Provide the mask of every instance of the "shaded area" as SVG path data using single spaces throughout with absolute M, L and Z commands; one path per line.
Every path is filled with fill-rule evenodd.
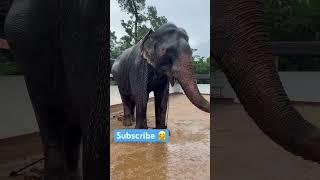
M 214 141 L 213 148 L 214 169 L 213 178 L 221 180 L 238 179 L 239 176 L 243 179 L 252 180 L 258 179 L 263 180 L 314 180 L 319 179 L 320 173 L 320 165 L 302 159 L 289 153 L 266 137 L 257 127 L 246 113 L 241 105 L 230 102 L 222 101 L 216 101 L 214 107 L 215 107 L 214 126 Z M 320 126 L 320 103 L 294 103 L 294 105 L 304 118 L 309 120 L 313 120 L 313 124 Z
M 171 135 L 169 143 L 113 143 L 113 134 L 111 134 L 111 179 L 186 179 L 210 179 L 210 125 L 209 114 L 202 111 L 193 106 L 185 95 L 177 94 L 169 96 L 169 108 L 168 125 Z M 124 128 L 123 123 L 117 119 L 122 116 L 122 105 L 111 107 L 111 129 L 120 128 Z M 154 112 L 154 101 L 148 103 L 148 127 L 155 127 Z M 209 100 L 209 96 L 205 95 L 205 99 Z
M 0 180 L 8 180 L 13 179 L 18 180 L 22 180 L 27 177 L 39 177 L 42 172 L 43 165 L 43 161 L 29 168 L 22 172 L 24 174 L 13 178 L 9 178 L 8 176 L 11 171 L 20 169 L 30 163 L 43 157 L 42 152 L 42 148 L 41 141 L 40 137 L 38 133 L 34 133 L 26 135 L 0 140 Z

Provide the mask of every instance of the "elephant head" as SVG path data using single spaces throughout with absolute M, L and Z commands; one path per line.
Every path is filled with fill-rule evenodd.
M 181 28 L 179 28 L 173 24 L 168 23 L 159 27 L 155 32 L 149 31 L 147 35 L 142 39 L 140 46 L 140 52 L 142 57 L 158 72 L 167 75 L 167 76 L 172 86 L 176 80 L 179 82 L 190 101 L 197 107 L 202 110 L 208 112 L 210 111 L 210 103 L 202 97 L 197 86 L 196 79 L 192 72 L 192 51 L 189 45 L 188 40 L 188 36 L 185 30 Z
M 320 163 L 320 132 L 319 128 L 305 120 L 291 104 L 289 99 L 283 87 L 276 69 L 273 58 L 269 41 L 269 36 L 265 30 L 264 23 L 263 0 L 253 0 L 249 1 L 243 0 L 236 1 L 228 0 L 215 0 L 213 3 L 213 25 L 212 56 L 221 66 L 229 81 L 245 109 L 255 122 L 260 129 L 274 141 L 292 153 L 307 159 Z

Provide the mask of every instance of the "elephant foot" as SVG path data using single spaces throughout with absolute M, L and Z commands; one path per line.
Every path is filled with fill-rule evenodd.
M 72 175 L 74 176 L 70 176 L 69 175 L 68 180 L 82 180 L 82 177 L 79 175 Z
M 132 122 L 131 118 L 124 118 L 123 121 L 123 125 L 126 126 L 132 126 Z
M 135 129 L 148 129 L 147 125 L 137 125 L 136 124 Z
M 165 125 L 156 125 L 156 129 L 167 129 L 167 126 Z
M 166 128 L 168 127 L 166 126 L 157 126 L 156 129 L 165 129 L 169 130 L 168 131 L 170 137 L 170 133 L 171 134 L 169 129 Z
M 45 175 L 43 179 L 46 180 L 58 180 L 65 179 L 65 176 L 63 175 Z

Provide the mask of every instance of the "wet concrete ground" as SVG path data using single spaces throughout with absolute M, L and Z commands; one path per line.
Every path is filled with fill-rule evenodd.
M 234 180 L 238 179 L 249 180 L 318 180 L 320 177 L 320 165 L 309 161 L 304 160 L 287 152 L 283 149 L 274 143 L 261 132 L 246 113 L 241 105 L 232 103 L 220 102 L 215 101 L 215 113 L 213 130 L 214 136 L 213 150 L 211 155 L 213 156 L 214 171 L 212 175 L 213 179 L 220 180 Z M 320 127 L 320 104 L 316 105 L 300 104 L 294 104 L 298 111 L 302 113 L 303 117 Z
M 187 99 L 184 95 L 171 95 L 168 126 L 172 134 L 171 142 L 167 144 L 153 143 L 146 144 L 130 143 L 113 143 L 111 138 L 111 179 L 197 179 L 201 180 L 209 179 L 209 145 L 210 141 L 209 136 L 209 114 L 203 112 L 194 107 Z M 320 176 L 320 165 L 302 159 L 290 154 L 274 143 L 261 132 L 247 115 L 240 104 L 236 104 L 229 102 L 221 102 L 215 101 L 214 133 L 213 152 L 214 173 L 210 177 L 217 180 L 232 180 L 236 179 L 251 180 L 318 180 Z M 39 136 L 35 134 L 29 136 L 25 136 L 14 140 L 0 141 L 0 180 L 24 179 L 22 175 L 16 178 L 7 178 L 8 174 L 11 170 L 15 170 L 41 157 L 41 145 Z M 308 120 L 320 127 L 320 105 L 296 104 L 295 106 L 302 114 Z M 111 110 L 111 128 L 123 128 L 122 124 L 117 119 L 122 110 L 122 106 L 114 106 Z M 154 104 L 150 101 L 148 112 L 149 126 L 154 127 Z M 41 167 L 40 163 L 37 167 Z
M 9 173 L 14 170 L 17 170 L 25 166 L 30 163 L 42 158 L 42 149 L 40 137 L 37 133 L 33 133 L 35 134 L 26 135 L 18 137 L 11 138 L 3 140 L 0 140 L 0 180 L 25 180 L 25 177 L 40 177 L 38 172 L 42 169 L 43 165 L 43 161 L 22 172 L 26 174 L 15 177 L 9 177 Z M 36 179 L 38 178 L 33 178 Z
M 113 143 L 111 140 L 111 180 L 124 179 L 137 180 L 150 179 L 199 179 L 204 180 L 209 179 L 209 132 L 210 125 L 209 118 L 209 114 L 201 111 L 194 107 L 184 95 L 170 95 L 170 105 L 168 127 L 171 132 L 171 138 L 170 143 L 147 143 Z M 13 178 L 9 178 L 8 175 L 12 170 L 16 170 L 42 157 L 41 144 L 40 138 L 38 134 L 33 134 L 9 139 L 0 141 L 0 180 L 24 180 L 24 175 Z M 122 123 L 116 119 L 122 112 L 122 105 L 116 105 L 111 108 L 111 129 L 118 128 L 123 128 Z M 154 102 L 150 101 L 148 107 L 148 125 L 155 128 L 154 113 Z M 30 168 L 25 170 L 27 178 L 33 175 L 38 176 L 37 170 L 42 169 L 44 163 L 40 163 Z M 209 100 L 209 95 L 205 97 Z
M 111 137 L 111 179 L 116 180 L 120 179 L 122 180 L 165 179 L 195 179 L 203 180 L 210 179 L 210 125 L 209 114 L 201 111 L 191 104 L 185 95 L 171 95 L 169 108 L 168 125 L 171 135 L 169 143 L 117 143 L 113 142 L 113 133 Z M 111 122 L 111 129 L 120 128 L 124 128 L 121 121 L 117 120 L 122 111 L 122 106 L 112 107 Z M 149 101 L 148 108 L 148 127 L 155 127 L 154 112 L 154 103 Z M 204 97 L 209 100 L 209 96 Z M 134 124 L 133 126 L 129 128 L 134 128 Z

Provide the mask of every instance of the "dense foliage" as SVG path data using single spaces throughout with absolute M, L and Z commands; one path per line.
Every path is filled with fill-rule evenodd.
M 301 1 L 295 0 L 266 0 L 265 7 L 265 19 L 267 30 L 270 32 L 272 41 L 309 41 L 320 40 L 320 0 L 305 0 Z
M 167 18 L 163 16 L 158 16 L 156 8 L 152 6 L 145 6 L 145 0 L 131 1 L 133 0 L 118 0 L 119 5 L 123 11 L 128 14 L 130 19 L 126 21 L 120 20 L 122 26 L 127 34 L 118 39 L 114 31 L 110 31 L 111 56 L 110 54 L 111 59 L 116 59 L 120 55 L 122 51 L 132 46 L 138 42 L 150 29 L 154 30 L 163 24 L 167 22 Z
M 265 21 L 267 29 L 271 36 L 272 41 L 320 41 L 320 0 L 266 0 L 265 7 Z M 279 57 L 279 71 L 320 71 L 320 57 L 313 57 L 309 56 L 305 57 L 296 57 L 293 56 L 289 57 Z

